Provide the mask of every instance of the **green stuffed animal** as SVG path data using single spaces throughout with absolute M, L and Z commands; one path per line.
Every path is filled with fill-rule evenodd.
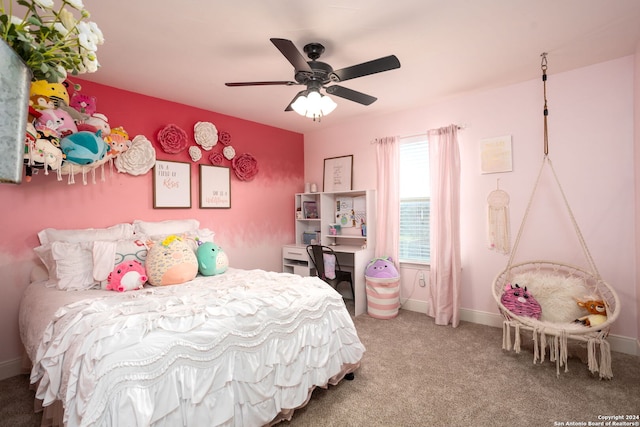
M 200 273 L 205 276 L 210 276 L 224 273 L 227 269 L 229 265 L 229 261 L 225 252 L 217 245 L 211 242 L 204 242 L 198 248 L 196 254 L 198 262 L 198 268 Z

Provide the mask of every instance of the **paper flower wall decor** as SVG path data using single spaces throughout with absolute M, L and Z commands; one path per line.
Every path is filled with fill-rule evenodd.
M 202 157 L 202 152 L 199 147 L 195 146 L 190 146 L 189 149 L 189 154 L 193 162 L 195 162 L 199 161 Z
M 228 160 L 232 160 L 235 156 L 235 149 L 231 146 L 226 146 L 223 150 L 223 154 L 226 159 Z
M 235 157 L 232 161 L 232 168 L 237 178 L 242 181 L 250 181 L 255 177 L 259 170 L 257 161 L 251 154 L 245 153 Z
M 211 164 L 215 166 L 219 166 L 223 165 L 224 160 L 224 156 L 219 152 L 214 152 L 216 153 L 212 153 L 209 157 L 209 162 L 210 160 Z
M 143 135 L 137 135 L 132 141 L 131 146 L 125 151 L 121 153 L 116 157 L 114 162 L 118 172 L 127 173 L 133 175 L 142 175 L 146 173 L 155 165 L 156 157 L 156 153 L 151 142 Z
M 217 144 L 218 140 L 218 133 L 217 129 L 213 123 L 207 122 L 197 122 L 194 126 L 194 138 L 197 144 L 199 144 L 204 150 L 209 151 Z
M 225 131 L 221 131 L 219 134 L 219 138 L 218 139 L 221 144 L 225 146 L 226 146 L 230 145 L 231 141 L 231 137 L 230 133 Z
M 157 138 L 162 148 L 166 153 L 173 154 L 179 153 L 186 149 L 188 144 L 186 132 L 174 124 L 170 124 L 158 132 Z

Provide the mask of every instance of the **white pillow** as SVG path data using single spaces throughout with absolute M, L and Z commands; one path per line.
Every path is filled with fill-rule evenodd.
M 147 257 L 148 248 L 145 242 L 146 238 L 142 238 L 133 239 L 119 240 L 117 243 L 114 263 L 114 267 L 121 262 L 135 260 L 144 265 Z
M 93 277 L 93 242 L 63 242 L 59 241 L 51 243 L 51 253 L 52 257 L 55 261 L 55 275 L 57 288 L 63 290 L 84 290 L 92 288 L 97 284 Z
M 38 235 L 41 245 L 46 245 L 56 241 L 77 242 L 98 241 L 96 240 L 109 241 L 127 239 L 133 237 L 134 229 L 132 224 L 122 223 L 106 228 L 69 229 L 65 230 L 50 228 L 45 229 L 39 232 Z
M 145 235 L 153 238 L 175 234 L 177 235 L 196 231 L 200 225 L 199 221 L 195 219 L 186 219 L 182 220 L 168 220 L 153 222 L 138 220 L 133 221 L 133 228 L 135 233 Z

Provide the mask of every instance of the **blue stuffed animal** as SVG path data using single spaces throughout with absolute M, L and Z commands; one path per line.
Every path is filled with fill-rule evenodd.
M 210 276 L 224 273 L 227 269 L 229 265 L 229 261 L 225 252 L 217 245 L 211 242 L 204 242 L 197 249 L 196 255 L 198 262 L 198 268 L 200 273 L 205 276 Z
M 87 165 L 102 159 L 106 154 L 110 146 L 100 137 L 101 131 L 94 133 L 87 131 L 81 131 L 68 135 L 60 140 L 60 147 L 62 151 L 66 156 L 66 161 L 80 165 Z

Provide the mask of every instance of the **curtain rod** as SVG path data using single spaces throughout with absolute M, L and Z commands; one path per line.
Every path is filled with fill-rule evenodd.
M 430 129 L 422 133 L 410 135 L 402 136 L 399 138 L 410 138 L 417 137 L 425 135 L 427 135 L 429 132 L 439 130 L 439 128 L 433 128 L 435 129 Z M 456 125 L 457 129 L 459 130 L 463 130 L 467 128 L 467 126 L 465 125 Z

